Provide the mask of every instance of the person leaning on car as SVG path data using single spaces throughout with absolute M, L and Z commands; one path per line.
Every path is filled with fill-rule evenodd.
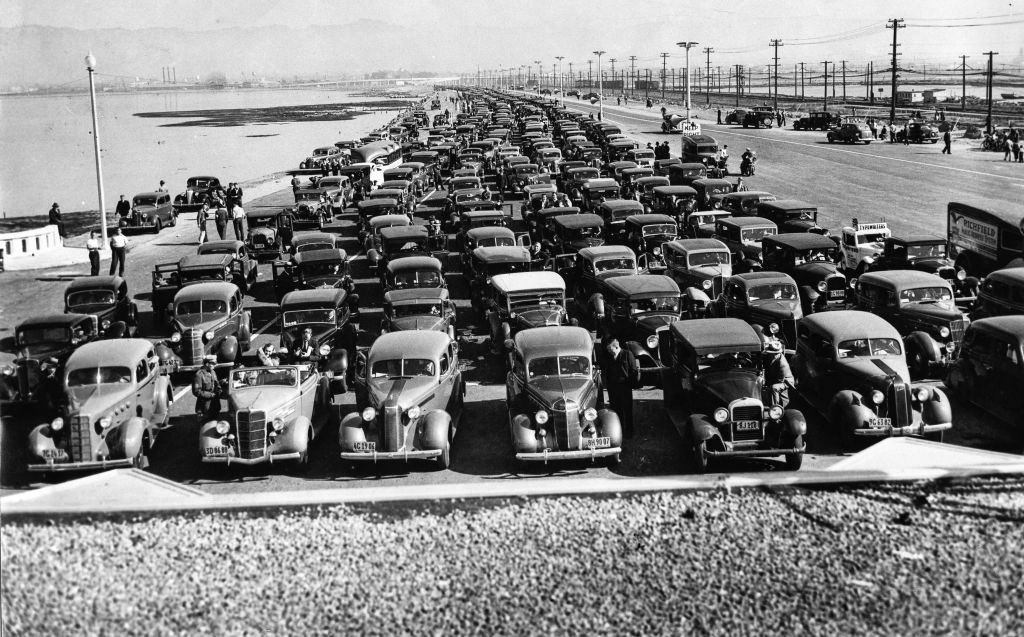
M 785 408 L 789 402 L 789 388 L 795 388 L 795 380 L 787 360 L 785 358 L 781 341 L 776 336 L 766 336 L 761 326 L 755 324 L 754 328 L 761 338 L 763 345 L 765 384 L 772 389 L 772 405 L 777 405 Z
M 203 361 L 203 365 L 196 373 L 192 385 L 192 392 L 196 399 L 195 410 L 197 424 L 201 425 L 204 419 L 216 417 L 221 412 L 220 398 L 222 391 L 214 370 L 216 355 L 205 355 Z
M 613 410 L 618 414 L 621 423 L 624 438 L 632 438 L 634 432 L 633 427 L 633 388 L 639 384 L 640 369 L 639 364 L 634 355 L 629 351 L 622 348 L 617 338 L 611 338 L 606 345 L 607 353 L 602 366 L 604 376 L 603 381 L 608 391 L 609 401 Z

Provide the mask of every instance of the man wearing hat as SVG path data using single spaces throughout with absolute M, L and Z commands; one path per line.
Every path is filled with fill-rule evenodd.
M 215 418 L 221 411 L 220 399 L 222 391 L 214 370 L 216 355 L 206 355 L 203 359 L 203 365 L 196 373 L 192 385 L 192 392 L 196 399 L 195 410 L 197 424 L 201 425 L 205 420 Z
M 784 408 L 789 404 L 789 392 L 790 387 L 795 390 L 795 380 L 789 365 L 784 355 L 782 342 L 774 334 L 766 335 L 760 326 L 753 326 L 761 337 L 763 345 L 765 384 L 772 389 L 772 405 L 778 405 Z

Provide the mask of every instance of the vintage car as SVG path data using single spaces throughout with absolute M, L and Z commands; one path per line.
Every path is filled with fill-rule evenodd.
M 197 255 L 228 255 L 233 259 L 231 264 L 234 283 L 239 286 L 244 295 L 256 283 L 259 275 L 258 262 L 255 257 L 250 254 L 245 243 L 238 240 L 213 240 L 199 245 L 197 249 Z
M 383 292 L 397 289 L 420 288 L 447 288 L 442 262 L 434 257 L 426 256 L 406 256 L 389 260 L 385 266 L 380 269 L 380 280 Z
M 953 291 L 948 281 L 934 274 L 911 270 L 867 272 L 855 281 L 855 308 L 870 312 L 888 321 L 903 335 L 907 361 L 912 379 L 933 378 L 940 374 L 957 355 L 969 320 L 955 304 Z
M 682 164 L 682 160 L 676 157 L 672 157 L 665 159 L 661 159 L 655 160 L 653 167 L 657 176 L 668 176 L 672 166 Z
M 295 461 L 301 469 L 308 465 L 309 446 L 328 420 L 332 397 L 327 378 L 323 376 L 310 364 L 253 367 L 232 370 L 228 378 L 226 395 L 228 412 L 204 423 L 199 428 L 199 452 L 202 463 L 249 465 Z
M 550 326 L 523 331 L 505 344 L 511 363 L 507 381 L 506 403 L 515 459 L 521 463 L 607 458 L 612 465 L 619 463 L 622 441 L 621 427 L 617 413 L 603 407 L 603 390 L 600 373 L 594 362 L 594 343 L 589 333 L 583 328 Z
M 653 168 L 645 167 L 638 167 L 636 168 L 627 168 L 620 171 L 619 176 L 620 187 L 627 197 L 633 198 L 638 189 L 638 180 L 644 179 L 655 178 L 664 183 L 665 177 L 655 177 Z
M 293 236 L 292 242 L 289 248 L 288 252 L 292 257 L 300 253 L 318 250 L 323 250 L 340 249 L 345 241 L 337 234 L 315 231 L 301 231 Z
M 680 290 L 675 281 L 664 275 L 641 274 L 615 277 L 606 280 L 602 291 L 594 294 L 590 301 L 591 319 L 602 339 L 617 338 L 627 350 L 631 351 L 640 366 L 641 383 L 647 385 L 660 385 L 662 368 L 660 342 L 662 338 L 667 338 L 667 331 L 670 325 L 681 318 Z
M 691 213 L 698 209 L 698 197 L 697 192 L 692 186 L 669 185 L 667 186 L 658 186 L 653 189 L 649 212 L 671 216 L 678 225 Z
M 461 247 L 461 258 L 464 265 L 469 263 L 473 251 L 481 247 L 513 247 L 518 245 L 516 233 L 506 226 L 485 226 L 470 229 L 466 232 Z
M 802 465 L 807 429 L 806 420 L 801 412 L 778 403 L 772 387 L 765 386 L 763 348 L 761 336 L 746 322 L 733 318 L 710 318 L 701 320 L 679 321 L 672 324 L 666 337 L 665 370 L 663 374 L 664 400 L 672 422 L 691 454 L 692 467 L 699 473 L 707 471 L 711 458 L 784 456 L 787 470 L 798 470 Z
M 127 283 L 122 277 L 110 275 L 82 277 L 72 281 L 64 291 L 64 313 L 69 314 L 93 315 L 97 317 L 99 335 L 108 338 L 134 337 L 137 326 L 137 306 L 128 293 Z
M 545 231 L 545 235 L 541 243 L 543 248 L 549 255 L 574 254 L 584 248 L 603 245 L 605 241 L 603 236 L 604 219 L 596 214 L 585 213 L 581 214 L 566 214 L 557 216 L 550 220 Z
M 521 330 L 545 326 L 569 324 L 566 301 L 566 288 L 564 279 L 558 274 L 553 272 L 540 271 L 536 272 L 518 272 L 491 276 L 489 298 L 485 299 L 485 316 L 489 327 L 492 352 L 500 351 L 503 343 Z
M 604 282 L 611 278 L 639 274 L 636 255 L 630 247 L 616 245 L 605 245 L 581 249 L 572 262 L 572 267 L 561 273 L 570 282 L 573 296 L 577 305 L 583 312 L 585 317 L 593 314 L 585 308 L 590 307 L 592 298 L 595 293 L 604 292 Z
M 1013 432 L 1018 433 L 1021 415 L 1024 410 L 1024 394 L 1021 390 L 1024 385 L 1024 316 L 1015 315 L 988 318 L 976 320 L 967 327 L 958 357 L 950 366 L 945 377 L 945 385 L 953 394 L 1016 427 Z
M 165 341 L 156 345 L 156 352 L 162 364 L 174 372 L 194 371 L 202 366 L 204 355 L 216 355 L 218 366 L 231 366 L 237 364 L 249 346 L 252 333 L 250 313 L 243 309 L 241 292 L 234 283 L 220 282 L 204 282 L 182 288 L 176 295 L 170 309 L 172 329 L 170 337 Z
M 724 243 L 732 254 L 732 261 L 735 273 L 762 270 L 761 256 L 763 239 L 777 234 L 777 228 L 773 222 L 755 217 L 724 217 L 715 219 L 715 229 L 713 237 Z
M 295 191 L 295 203 L 293 207 L 284 209 L 285 213 L 291 215 L 293 226 L 301 226 L 306 227 L 315 226 L 322 229 L 333 217 L 332 204 L 324 193 L 317 187 L 309 186 Z
M 721 201 L 724 196 L 732 193 L 734 184 L 726 179 L 706 178 L 693 181 L 690 185 L 697 193 L 697 205 L 699 210 L 712 210 L 721 208 Z
M 972 319 L 983 318 L 1006 315 L 1024 314 L 1024 267 L 1008 267 L 990 273 L 983 281 L 971 314 Z
M 636 214 L 625 218 L 625 244 L 633 250 L 638 257 L 638 266 L 644 273 L 659 274 L 663 273 L 667 267 L 664 259 L 662 244 L 678 239 L 676 222 L 671 216 L 660 214 Z
M 383 228 L 379 231 L 380 241 L 379 248 L 368 251 L 366 255 L 370 271 L 377 274 L 390 260 L 407 256 L 434 256 L 438 258 L 446 258 L 446 253 L 433 250 L 435 239 L 430 234 L 429 227 L 421 225 L 412 225 L 408 226 L 394 226 Z
M 841 310 L 805 316 L 797 327 L 796 352 L 791 362 L 797 390 L 805 401 L 823 414 L 831 427 L 839 433 L 846 447 L 854 447 L 858 438 L 873 438 L 913 435 L 942 440 L 943 432 L 952 428 L 950 404 L 941 389 L 924 385 L 911 385 L 900 333 L 884 319 L 871 313 L 853 310 Z
M 639 166 L 643 168 L 649 168 L 653 169 L 655 159 L 656 159 L 654 150 L 650 148 L 637 148 L 626 152 L 624 158 L 625 160 L 634 162 Z
M 817 224 L 818 208 L 805 202 L 791 199 L 778 200 L 761 202 L 756 207 L 757 216 L 773 221 L 778 228 L 780 233 L 789 233 L 810 232 L 818 234 L 827 235 L 829 231 Z
M 364 199 L 357 204 L 357 211 L 358 217 L 357 226 L 360 234 L 364 233 L 368 231 L 370 222 L 374 219 L 381 216 L 402 215 L 408 216 L 405 209 L 399 203 L 396 199 L 390 198 L 377 198 L 373 199 Z
M 455 303 L 450 299 L 448 288 L 405 288 L 392 290 L 384 294 L 380 332 L 383 334 L 405 330 L 428 330 L 444 332 L 455 339 L 456 312 Z
M 56 382 L 63 370 L 64 361 L 79 347 L 99 338 L 99 321 L 95 315 L 65 313 L 60 315 L 48 315 L 27 319 L 16 326 L 13 342 L 15 357 L 12 363 L 0 369 L 0 399 L 24 405 L 36 405 L 47 412 L 57 409 L 63 401 L 59 394 Z M 53 374 L 51 386 L 45 386 L 44 377 Z
M 840 266 L 848 272 L 858 276 L 868 269 L 882 253 L 884 246 L 884 241 L 891 236 L 891 232 L 886 222 L 866 223 L 861 223 L 854 217 L 851 226 L 843 227 L 839 243 L 841 257 Z
M 541 209 L 544 205 L 545 197 L 550 202 L 551 198 L 556 196 L 558 192 L 554 184 L 535 184 L 524 187 L 523 192 L 523 201 L 520 209 L 523 218 L 527 219 L 531 213 L 535 212 Z
M 595 213 L 604 219 L 603 231 L 606 242 L 625 243 L 627 238 L 626 227 L 626 219 L 631 216 L 644 213 L 644 208 L 640 202 L 632 199 L 617 199 L 603 202 L 595 208 Z
M 661 187 L 671 187 L 668 178 L 663 176 L 647 176 L 634 179 L 633 182 L 635 196 L 646 209 L 650 211 L 655 198 L 655 189 Z
M 686 215 L 679 226 L 680 230 L 680 235 L 685 238 L 709 238 L 714 237 L 716 229 L 716 224 L 718 220 L 731 217 L 731 213 L 727 211 L 718 209 L 714 210 L 700 210 L 692 212 Z
M 763 271 L 738 274 L 727 278 L 719 295 L 707 307 L 707 316 L 721 318 L 728 317 L 741 319 L 752 325 L 761 325 L 764 333 L 780 338 L 785 346 L 792 349 L 796 341 L 796 324 L 803 316 L 797 283 L 786 273 Z
M 350 361 L 356 352 L 359 319 L 358 294 L 352 294 L 340 289 L 294 290 L 285 295 L 280 304 L 280 352 L 288 362 L 299 364 L 312 363 L 330 384 L 332 393 L 346 393 Z M 311 330 L 314 353 L 310 356 L 300 356 L 296 349 L 302 342 L 305 329 Z
M 978 278 L 969 275 L 963 270 L 955 267 L 954 262 L 948 258 L 946 239 L 935 235 L 909 235 L 900 237 L 889 236 L 884 241 L 882 252 L 877 258 L 871 257 L 865 259 L 867 271 L 900 270 L 916 270 L 937 275 L 948 281 L 952 285 L 958 305 L 970 303 L 976 299 L 980 284 Z
M 62 378 L 68 406 L 61 415 L 32 429 L 28 438 L 30 458 L 27 469 L 31 472 L 57 472 L 103 470 L 120 467 L 145 468 L 148 464 L 147 456 L 160 431 L 168 427 L 172 390 L 169 379 L 163 372 L 152 342 L 142 339 L 122 339 L 115 348 L 103 341 L 85 344 L 71 355 L 64 366 Z
M 405 330 L 384 334 L 376 339 L 370 349 L 357 355 L 355 367 L 356 412 L 346 415 L 339 426 L 340 458 L 348 462 L 372 462 L 419 459 L 436 460 L 439 470 L 450 467 L 450 448 L 463 413 L 465 385 L 459 364 L 457 343 L 445 333 L 434 331 Z
M 937 143 L 940 137 L 939 130 L 922 121 L 917 121 L 911 120 L 907 124 L 905 129 L 897 130 L 896 137 L 897 142 L 902 143 L 908 139 L 910 143 Z
M 365 253 L 375 249 L 379 253 L 381 242 L 380 232 L 383 228 L 394 227 L 406 227 L 412 225 L 412 222 L 406 214 L 391 214 L 373 217 L 369 222 L 365 230 L 359 232 L 358 237 Z
M 610 178 L 601 178 L 599 179 L 590 179 L 583 183 L 580 193 L 580 199 L 576 202 L 584 211 L 594 211 L 602 203 L 609 200 L 621 199 L 621 190 L 618 182 Z
M 348 204 L 352 191 L 351 178 L 346 175 L 333 175 L 320 178 L 317 182 L 317 187 L 326 194 L 330 203 L 333 215 L 337 215 L 342 213 Z
M 459 213 L 458 219 L 454 227 L 456 234 L 454 243 L 460 252 L 465 248 L 468 234 L 472 230 L 481 228 L 508 227 L 511 223 L 511 218 L 502 209 L 499 204 L 494 207 L 484 207 L 472 206 Z
M 342 150 L 335 146 L 316 147 L 312 153 L 299 163 L 299 169 L 313 169 L 318 168 L 326 162 L 332 161 L 336 159 L 340 160 L 343 156 Z
M 280 301 L 286 294 L 294 290 L 340 288 L 351 293 L 355 287 L 350 271 L 350 261 L 345 251 L 339 248 L 305 250 L 298 253 L 289 261 L 275 261 L 272 265 L 273 281 L 276 298 Z
M 216 191 L 222 188 L 221 182 L 217 177 L 207 176 L 192 176 L 187 178 L 185 191 L 175 196 L 173 202 L 176 215 L 182 212 L 196 212 L 202 208 L 203 204 L 211 201 L 211 192 Z
M 835 243 L 828 237 L 810 233 L 790 233 L 764 237 L 762 244 L 763 269 L 788 274 L 796 281 L 800 294 L 802 311 L 806 315 L 819 311 L 844 307 L 847 301 L 847 279 L 836 266 L 837 257 Z
M 719 146 L 717 140 L 708 135 L 699 134 L 681 137 L 680 156 L 681 161 L 685 163 L 702 163 L 710 170 L 718 167 Z
M 164 226 L 176 226 L 177 212 L 171 202 L 170 194 L 162 191 L 138 193 L 133 197 L 131 211 L 129 215 L 122 217 L 118 220 L 118 225 L 126 231 L 130 229 L 141 229 L 148 228 L 158 234 Z
M 290 248 L 293 235 L 292 215 L 273 209 L 255 209 L 246 213 L 249 232 L 246 241 L 249 251 L 257 261 L 265 258 L 277 259 L 285 249 Z
M 840 124 L 842 119 L 841 115 L 824 111 L 817 111 L 796 119 L 793 123 L 793 130 L 819 130 L 826 131 Z
M 777 200 L 776 196 L 770 193 L 762 191 L 741 191 L 723 195 L 720 199 L 720 208 L 730 212 L 734 217 L 751 216 L 757 216 L 757 209 L 760 204 L 764 202 L 768 202 Z
M 749 109 L 743 108 L 738 108 L 728 111 L 723 119 L 723 123 L 727 125 L 731 124 L 738 125 L 743 123 L 745 116 Z
M 190 255 L 182 258 L 176 263 L 155 264 L 152 274 L 152 287 L 151 300 L 155 323 L 163 323 L 168 318 L 167 309 L 177 293 L 186 286 L 206 282 L 230 282 L 236 285 L 237 269 L 234 264 L 234 258 L 225 254 L 214 254 L 212 255 Z
M 759 128 L 761 127 L 770 128 L 774 125 L 776 118 L 775 110 L 771 107 L 765 106 L 754 106 L 752 109 L 745 112 L 740 122 L 744 128 L 751 127 Z
M 664 259 L 667 267 L 665 274 L 674 280 L 683 291 L 684 312 L 691 317 L 702 316 L 713 298 L 717 297 L 721 292 L 725 281 L 732 273 L 732 256 L 729 249 L 723 242 L 710 238 L 678 239 L 662 245 Z
M 706 165 L 700 163 L 690 162 L 671 166 L 668 175 L 671 185 L 680 186 L 689 186 L 695 181 L 699 179 L 704 179 L 708 177 Z
M 581 166 L 567 169 L 560 188 L 564 192 L 571 193 L 574 200 L 578 200 L 581 196 L 583 185 L 590 180 L 600 178 L 600 169 L 590 166 Z
M 474 249 L 468 256 L 464 266 L 464 275 L 469 282 L 471 304 L 477 311 L 482 311 L 493 291 L 490 280 L 494 275 L 516 272 L 529 272 L 532 268 L 532 255 L 527 248 L 520 246 L 482 246 Z
M 482 188 L 482 183 L 480 177 L 476 176 L 453 176 L 448 182 L 448 193 L 450 195 L 459 190 L 476 189 Z
M 871 143 L 873 136 L 870 129 L 866 124 L 857 122 L 847 122 L 839 125 L 828 130 L 826 137 L 828 143 L 855 143 L 862 142 L 866 145 Z

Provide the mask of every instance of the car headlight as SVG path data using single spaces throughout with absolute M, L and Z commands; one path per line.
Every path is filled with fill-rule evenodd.
M 819 292 L 825 292 L 827 289 L 827 283 L 824 281 L 819 281 L 817 285 L 817 288 Z
M 878 390 L 874 390 L 871 395 L 871 399 L 873 403 L 877 405 L 881 404 L 884 400 L 884 394 Z
M 714 420 L 718 423 L 722 423 L 728 420 L 728 412 L 725 408 L 719 407 L 714 411 L 713 416 Z
M 770 334 L 777 334 L 779 330 L 779 325 L 773 322 L 768 325 L 768 330 Z
M 774 420 L 777 420 L 781 418 L 783 414 L 783 409 L 781 406 L 775 405 L 769 408 L 769 417 Z
M 948 354 L 952 354 L 954 351 L 956 347 L 956 343 L 951 340 L 945 343 L 945 348 Z
M 407 415 L 410 420 L 413 420 L 417 418 L 421 415 L 421 408 L 418 406 L 413 406 L 407 411 Z
M 319 348 L 319 353 L 322 357 L 328 355 L 331 351 L 331 346 L 328 344 L 322 344 Z
M 177 343 L 181 341 L 182 337 L 180 332 L 173 332 L 170 337 L 170 341 L 173 343 Z
M 948 327 L 944 326 L 942 326 L 939 330 L 939 334 L 941 338 L 948 338 L 950 335 L 950 331 Z
M 102 418 L 98 421 L 99 426 L 103 429 L 108 429 L 111 425 L 112 421 L 111 417 L 107 416 Z
M 221 420 L 216 422 L 215 429 L 218 434 L 223 436 L 227 434 L 230 428 L 230 426 L 228 422 L 224 420 Z
M 967 275 L 966 271 L 962 269 L 958 269 L 956 272 L 956 276 L 957 280 L 962 281 L 966 279 Z
M 931 392 L 929 388 L 924 387 L 920 387 L 915 390 L 915 397 L 918 402 L 923 402 L 927 400 L 931 397 Z
M 284 421 L 280 418 L 275 418 L 272 423 L 272 427 L 275 432 L 281 431 L 284 427 Z
M 368 422 L 373 420 L 376 416 L 376 412 L 375 408 L 371 407 L 365 407 L 361 414 L 363 420 Z
M 656 256 L 660 256 L 661 254 L 661 248 L 659 247 L 654 247 L 652 250 L 652 254 Z
M 540 427 L 537 431 L 537 436 L 540 437 L 545 437 L 547 432 L 546 433 L 546 429 Z
M 16 375 L 17 368 L 11 365 L 7 365 L 0 369 L 0 373 L 5 376 L 11 376 Z
M 647 347 L 651 349 L 657 348 L 659 343 L 659 337 L 656 335 L 649 335 L 646 340 Z
M 105 329 L 109 329 L 111 322 L 109 319 L 104 319 L 101 324 L 102 329 L 107 330 Z
M 547 412 L 543 410 L 539 410 L 535 415 L 535 420 L 537 423 L 542 425 L 548 422 L 549 416 Z
M 588 421 L 595 421 L 598 415 L 596 409 L 592 408 L 589 408 L 584 411 L 584 419 Z
M 705 290 L 709 290 L 713 287 L 713 282 L 709 279 L 705 279 L 701 284 L 703 289 Z
M 64 425 L 64 421 L 62 417 L 56 417 L 51 421 L 50 426 L 51 431 L 58 432 L 62 429 Z
M 213 339 L 215 335 L 213 331 L 207 331 L 204 335 L 204 341 L 209 341 Z

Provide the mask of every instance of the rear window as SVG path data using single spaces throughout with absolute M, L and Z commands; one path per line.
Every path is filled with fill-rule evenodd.
M 114 366 L 110 367 L 86 368 L 73 370 L 68 374 L 67 387 L 73 387 L 88 386 L 102 384 L 128 384 L 132 382 L 132 373 L 129 367 Z

